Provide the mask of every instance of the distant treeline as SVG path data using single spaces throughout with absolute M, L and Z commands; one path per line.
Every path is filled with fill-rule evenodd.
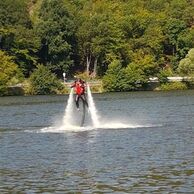
M 161 82 L 165 80 L 165 77 L 175 75 L 192 75 L 194 71 L 194 42 L 194 1 L 184 0 L 89 0 L 0 0 L 0 95 L 4 94 L 7 86 L 28 80 L 31 83 L 29 93 L 41 94 L 42 88 L 37 93 L 34 83 L 41 84 L 45 84 L 49 87 L 58 85 L 56 79 L 62 77 L 64 71 L 68 77 L 82 73 L 82 76 L 102 79 L 106 91 L 126 91 L 135 90 L 145 86 L 149 77 L 156 76 L 160 78 Z M 57 92 L 55 87 L 43 93 Z M 50 77 L 54 78 L 54 84 L 48 81 L 44 81 Z M 41 76 L 44 82 L 35 80 Z M 47 77 L 43 77 L 46 73 Z

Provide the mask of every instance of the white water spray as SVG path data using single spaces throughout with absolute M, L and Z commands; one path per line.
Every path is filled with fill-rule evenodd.
M 112 120 L 110 121 L 99 122 L 99 115 L 97 114 L 97 110 L 93 99 L 89 85 L 87 85 L 87 93 L 88 99 L 89 111 L 88 115 L 91 119 L 89 123 L 86 122 L 86 126 L 82 127 L 76 124 L 76 119 L 75 114 L 76 116 L 75 103 L 74 98 L 73 89 L 71 89 L 65 110 L 62 126 L 53 126 L 44 128 L 39 131 L 42 132 L 56 132 L 73 131 L 77 132 L 84 131 L 93 130 L 94 128 L 103 129 L 122 129 L 126 128 L 127 129 L 131 128 L 154 127 L 154 125 L 142 125 L 127 123 L 123 123 L 119 121 L 112 122 Z M 92 122 L 92 125 L 90 125 L 90 122 Z
M 70 92 L 69 96 L 65 110 L 62 126 L 58 129 L 63 130 L 68 130 L 76 128 L 77 130 L 77 126 L 79 129 L 81 128 L 78 126 L 77 125 L 77 121 L 79 120 L 79 116 L 81 112 L 81 114 L 82 116 L 82 112 L 78 111 L 79 112 L 75 112 L 75 105 L 74 96 L 73 87 Z M 88 116 L 91 120 L 91 122 L 92 126 L 88 123 L 86 122 L 88 125 L 88 127 L 93 127 L 98 128 L 100 127 L 99 118 L 99 117 L 97 114 L 97 110 L 93 99 L 89 85 L 87 85 L 87 93 L 88 103 L 89 109 Z M 85 127 L 86 129 L 87 127 L 87 126 Z M 77 115 L 78 117 L 75 116 Z
M 97 110 L 93 99 L 89 85 L 87 85 L 87 89 L 88 99 L 89 108 L 91 116 L 92 122 L 94 127 L 99 127 L 99 123 L 100 125 L 97 113 Z
M 70 92 L 67 104 L 65 111 L 65 113 L 63 121 L 63 125 L 67 126 L 72 125 L 73 119 L 72 121 L 73 115 L 73 108 L 74 104 L 73 93 L 73 87 Z

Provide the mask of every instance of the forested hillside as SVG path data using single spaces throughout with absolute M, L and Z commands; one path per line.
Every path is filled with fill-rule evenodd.
M 26 80 L 40 68 L 40 72 L 44 73 L 44 69 L 49 71 L 50 74 L 54 73 L 58 78 L 62 78 L 62 73 L 66 72 L 67 76 L 69 77 L 79 72 L 103 79 L 104 86 L 109 91 L 127 91 L 136 89 L 146 84 L 149 77 L 157 76 L 180 75 L 192 75 L 194 72 L 194 42 L 194 1 L 188 0 L 0 0 L 0 90 L 2 95 L 8 85 L 21 82 L 21 80 Z

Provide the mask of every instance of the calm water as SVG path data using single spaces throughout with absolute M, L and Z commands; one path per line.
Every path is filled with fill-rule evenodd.
M 52 193 L 81 193 L 85 194 L 96 193 L 116 193 L 120 194 L 127 193 L 193 193 L 194 189 L 194 91 L 184 91 L 180 92 L 148 92 L 126 93 L 96 94 L 94 98 L 102 126 L 100 129 L 85 128 L 73 130 L 72 129 L 59 131 L 57 127 L 61 125 L 63 118 L 68 96 L 45 96 L 23 97 L 6 97 L 0 98 L 0 193 L 43 193 L 47 194 Z

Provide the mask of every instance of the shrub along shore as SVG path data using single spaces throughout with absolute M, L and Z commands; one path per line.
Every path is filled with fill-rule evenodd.
M 138 88 L 138 90 L 132 90 L 135 91 L 164 91 L 177 90 L 181 90 L 194 89 L 194 81 L 190 80 L 180 80 L 174 81 L 176 80 L 170 81 L 168 81 L 164 83 L 160 83 L 159 81 L 151 80 L 143 87 L 145 88 Z M 70 87 L 73 82 L 74 81 L 68 81 L 66 82 L 61 82 L 61 90 L 55 91 L 56 92 L 44 93 L 46 92 L 41 93 L 41 92 L 35 94 L 31 93 L 29 93 L 29 84 L 26 83 L 22 84 L 18 84 L 14 86 L 11 86 L 7 87 L 7 89 L 6 96 L 29 95 L 37 95 L 37 94 L 41 95 L 48 94 L 46 95 L 53 94 L 69 94 L 70 90 Z M 103 93 L 107 91 L 104 89 L 102 80 L 96 80 L 94 81 L 87 81 L 87 83 L 90 86 L 92 93 Z

